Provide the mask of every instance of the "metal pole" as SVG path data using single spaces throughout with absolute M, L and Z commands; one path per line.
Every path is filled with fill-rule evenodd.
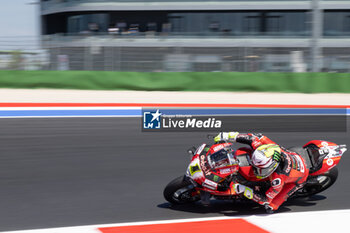
M 319 41 L 322 37 L 323 31 L 323 11 L 320 7 L 320 0 L 311 0 L 312 16 L 312 21 L 311 25 L 312 29 L 311 48 L 311 67 L 312 72 L 319 72 L 322 64 L 322 53 Z

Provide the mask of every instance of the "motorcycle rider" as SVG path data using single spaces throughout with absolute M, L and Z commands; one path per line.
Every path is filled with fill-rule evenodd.
M 253 190 L 254 187 L 250 187 L 240 184 L 233 184 L 233 191 L 238 194 L 243 193 L 246 198 L 251 199 L 265 207 L 267 213 L 272 213 L 280 207 L 291 195 L 305 184 L 308 176 L 309 170 L 306 166 L 304 160 L 296 153 L 282 148 L 273 141 L 262 134 L 256 134 L 252 133 L 244 134 L 237 132 L 224 132 L 217 135 L 214 139 L 215 142 L 226 140 L 250 145 L 254 151 L 251 157 L 251 162 L 255 174 L 258 179 L 270 181 L 271 186 L 264 194 Z

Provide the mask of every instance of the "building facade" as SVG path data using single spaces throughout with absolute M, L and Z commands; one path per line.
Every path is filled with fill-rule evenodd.
M 168 0 L 162 1 L 158 0 L 41 0 L 41 18 L 43 46 L 50 51 L 50 69 L 57 69 L 61 60 L 65 60 L 67 69 L 98 70 L 145 71 L 315 71 L 326 71 L 349 72 L 350 66 L 350 1 L 314 0 L 308 1 L 294 0 L 290 1 L 262 0 L 181 1 Z

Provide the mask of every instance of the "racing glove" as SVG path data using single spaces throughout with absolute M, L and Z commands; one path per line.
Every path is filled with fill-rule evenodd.
M 228 140 L 235 141 L 239 133 L 240 132 L 222 132 L 218 134 L 214 139 L 215 142 L 218 142 L 224 140 Z

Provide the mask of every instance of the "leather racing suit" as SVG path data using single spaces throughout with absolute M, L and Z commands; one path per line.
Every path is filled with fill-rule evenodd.
M 281 161 L 276 170 L 267 178 L 271 183 L 271 187 L 264 193 L 253 192 L 252 200 L 273 210 L 277 210 L 280 206 L 283 203 L 296 191 L 304 185 L 307 179 L 309 173 L 309 169 L 306 166 L 304 159 L 301 158 L 301 156 L 294 152 L 286 150 L 285 148 L 281 147 Z M 238 133 L 235 137 L 234 141 L 241 143 L 250 145 L 254 150 L 260 146 L 266 144 L 277 144 L 265 136 L 261 134 L 254 134 L 250 133 L 246 134 L 242 134 Z

